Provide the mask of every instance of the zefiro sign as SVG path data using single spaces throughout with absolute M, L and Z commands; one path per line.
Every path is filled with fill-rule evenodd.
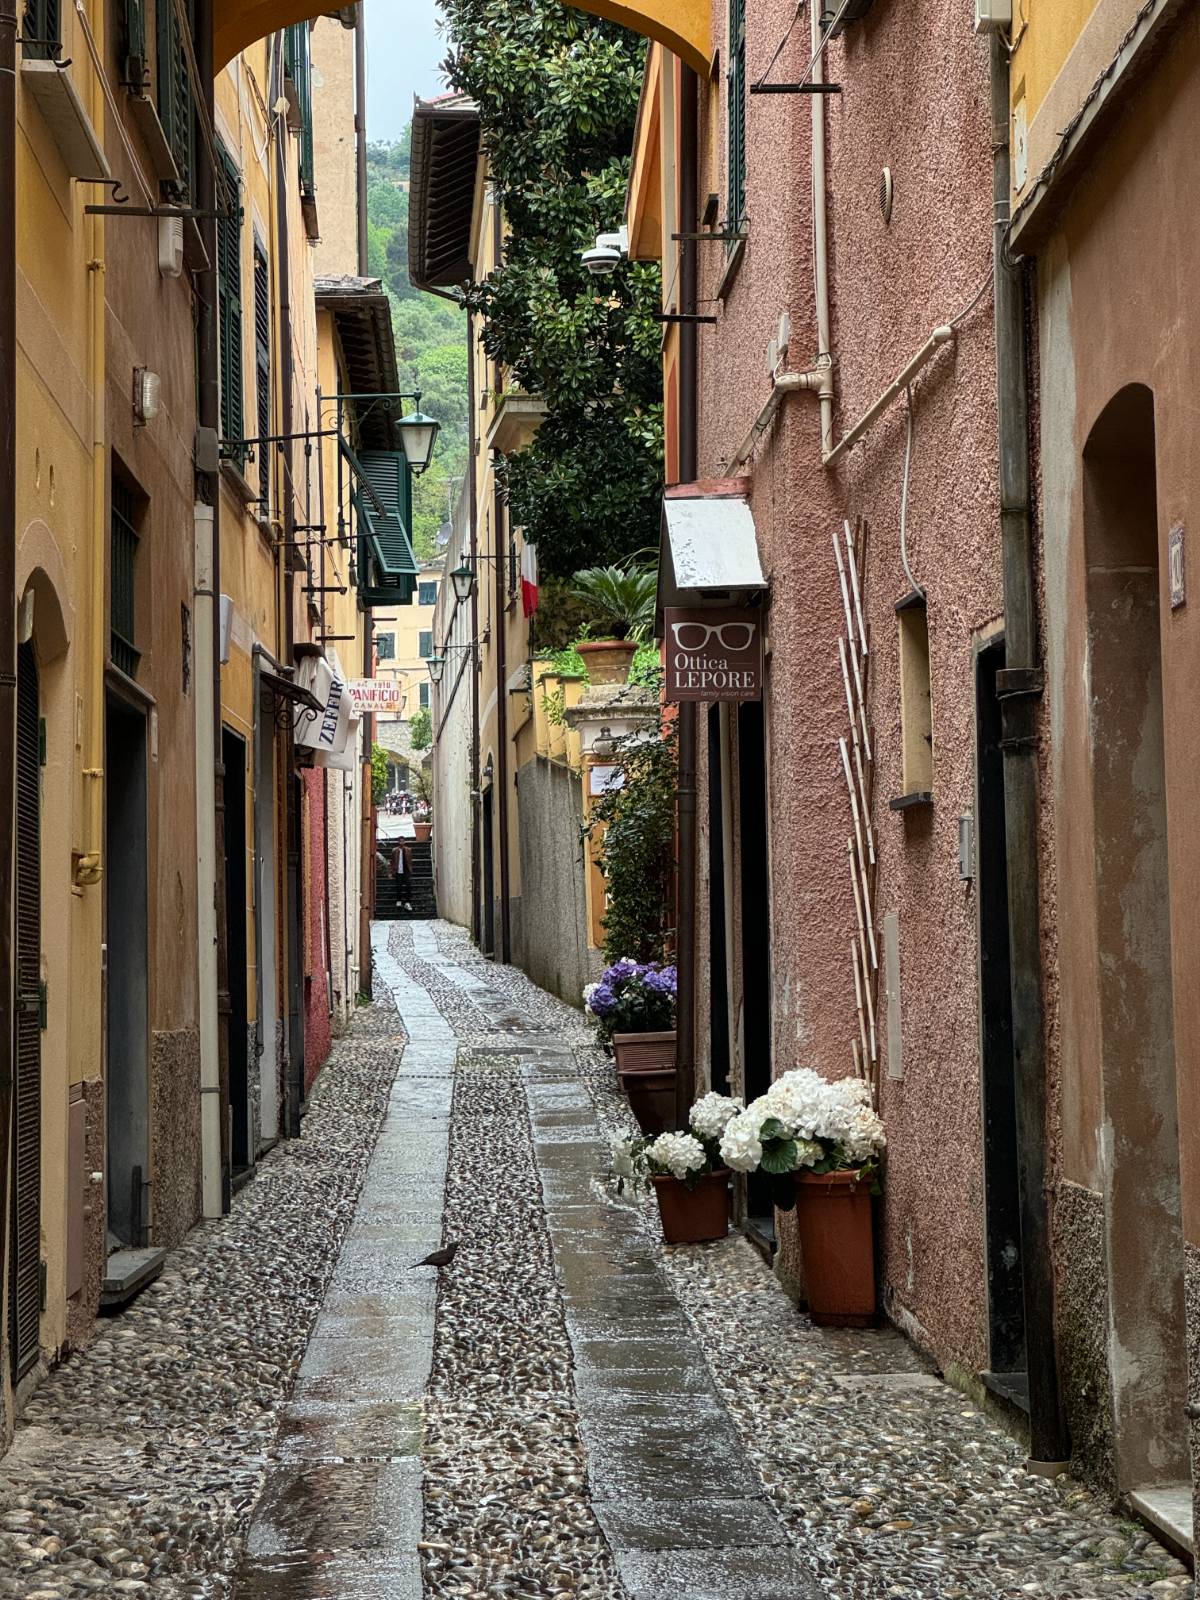
M 762 698 L 763 670 L 762 612 L 745 608 L 669 608 L 664 611 L 665 699 L 669 702 L 757 701 Z

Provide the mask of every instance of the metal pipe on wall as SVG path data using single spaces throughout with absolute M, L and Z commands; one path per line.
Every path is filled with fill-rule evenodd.
M 366 100 L 367 86 L 365 5 L 364 0 L 358 0 L 355 19 L 355 121 L 356 143 L 357 241 L 357 260 L 359 276 L 366 276 L 368 271 L 367 138 L 367 119 Z
M 677 825 L 678 829 L 677 924 L 676 933 L 677 1019 L 676 1122 L 685 1129 L 694 1097 L 696 1042 L 696 878 L 697 870 L 696 775 L 699 713 L 695 702 L 685 702 L 678 707 Z M 698 475 L 698 330 L 694 321 L 680 324 L 678 431 L 678 474 L 681 482 L 693 482 Z M 686 235 L 694 233 L 698 223 L 698 132 L 699 88 L 697 74 L 684 64 L 680 69 L 680 143 L 679 147 L 680 231 Z M 681 309 L 685 315 L 697 312 L 697 249 L 695 241 L 685 237 L 682 246 L 680 282 Z
M 1024 277 L 1022 266 L 1006 252 L 1010 196 L 1009 105 L 1009 56 L 1001 34 L 992 33 L 991 87 L 994 217 L 994 290 L 999 462 L 1006 666 L 997 676 L 1001 707 L 1010 938 L 1013 1046 L 1019 1166 L 1023 1286 L 1030 1407 L 1030 1455 L 1033 1468 L 1052 1473 L 1064 1464 L 1070 1450 L 1057 1372 L 1054 1279 L 1046 1169 L 1046 1077 L 1040 913 L 1037 760 L 1037 703 L 1043 689 L 1036 634 Z
M 290 715 L 286 723 L 282 780 L 284 817 L 286 970 L 288 1002 L 287 1069 L 284 1124 L 287 1137 L 299 1137 L 304 1089 L 305 1059 L 302 949 L 304 934 L 302 911 L 301 823 L 296 791 L 294 728 Z M 278 120 L 274 126 L 276 198 L 276 265 L 278 285 L 281 411 L 281 434 L 291 436 L 294 424 L 294 371 L 291 319 L 288 199 L 287 122 Z M 295 537 L 295 511 L 289 442 L 284 448 L 281 505 L 283 525 L 283 665 L 294 666 L 295 577 L 292 560 Z M 276 37 L 275 61 L 283 61 L 283 39 Z
M 196 695 L 198 912 L 200 982 L 202 1193 L 204 1215 L 217 1216 L 228 1208 L 230 1193 L 228 1091 L 229 988 L 222 981 L 222 956 L 227 961 L 224 912 L 223 767 L 221 746 L 220 583 L 220 467 L 197 472 L 195 611 L 197 650 L 197 691 Z M 198 426 L 213 450 L 220 438 L 219 343 L 216 226 L 216 174 L 208 155 L 197 148 L 197 201 L 207 266 L 196 276 L 198 309 L 197 348 Z M 214 107 L 213 0 L 196 0 L 194 41 L 200 92 L 211 123 Z
M 499 849 L 500 905 L 500 961 L 506 965 L 511 961 L 509 822 L 509 784 L 506 626 L 504 588 L 507 547 L 507 511 L 497 484 L 494 495 L 495 619 L 497 800 L 496 815 Z
M 0 1263 L 6 1262 L 9 1237 L 9 1156 L 15 1027 L 14 884 L 16 689 L 17 650 L 16 629 L 16 206 L 17 131 L 16 126 L 16 43 L 18 20 L 12 3 L 0 6 L 0 976 Z M 0 1446 L 8 1438 L 7 1419 L 0 1417 Z M 7 1271 L 0 1279 L 0 1303 L 7 1283 Z
M 480 678 L 482 667 L 478 627 L 478 601 L 479 583 L 474 582 L 471 589 L 471 635 L 472 645 L 471 678 L 472 688 L 471 765 L 471 848 L 472 940 L 478 946 L 482 939 L 481 888 L 481 848 L 480 831 L 482 812 L 480 796 Z M 467 333 L 469 428 L 467 475 L 469 502 L 470 564 L 473 573 L 478 573 L 478 491 L 476 465 L 477 439 L 477 407 L 475 397 L 476 352 L 473 314 L 467 312 Z

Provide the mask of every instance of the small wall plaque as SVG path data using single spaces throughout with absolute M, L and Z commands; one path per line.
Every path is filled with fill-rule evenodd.
M 1186 601 L 1184 534 L 1184 527 L 1181 522 L 1170 529 L 1168 540 L 1168 557 L 1170 604 L 1172 610 L 1182 607 Z

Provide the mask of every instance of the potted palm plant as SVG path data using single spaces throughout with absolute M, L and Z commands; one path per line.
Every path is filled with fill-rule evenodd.
M 576 647 L 586 664 L 591 684 L 622 684 L 627 682 L 638 644 L 652 633 L 658 576 L 653 569 L 630 562 L 623 566 L 596 567 L 577 572 L 571 586 L 572 595 L 587 605 L 599 626 L 607 631 L 604 637 L 579 641 Z
M 855 1077 L 830 1082 L 807 1068 L 784 1073 L 767 1092 L 727 1122 L 720 1139 L 720 1158 L 734 1171 L 769 1175 L 774 1203 L 781 1210 L 795 1209 L 810 1313 L 815 1324 L 829 1326 L 866 1326 L 876 1315 L 872 1198 L 879 1190 L 879 1161 L 886 1144 L 884 1125 L 873 1108 L 869 1084 Z
M 661 1132 L 656 1137 L 614 1141 L 612 1147 L 613 1170 L 621 1187 L 627 1182 L 639 1188 L 653 1187 L 658 1205 L 665 1243 L 674 1244 L 707 1242 L 725 1237 L 729 1222 L 729 1173 L 720 1156 L 720 1138 L 725 1125 L 742 1109 L 741 1102 L 716 1094 L 708 1094 L 693 1106 L 687 1132 Z

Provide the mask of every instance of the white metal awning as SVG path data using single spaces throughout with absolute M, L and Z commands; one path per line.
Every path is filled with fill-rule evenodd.
M 658 608 L 712 604 L 725 605 L 749 598 L 767 588 L 760 561 L 753 515 L 745 491 L 745 480 L 736 479 L 703 484 L 682 485 L 668 489 L 664 495 L 657 600 Z

